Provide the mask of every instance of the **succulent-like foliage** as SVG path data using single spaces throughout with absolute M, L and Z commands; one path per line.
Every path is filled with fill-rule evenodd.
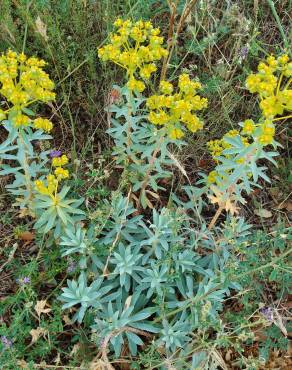
M 60 297 L 61 300 L 65 302 L 62 308 L 69 308 L 76 305 L 80 306 L 73 318 L 74 322 L 76 319 L 80 323 L 82 322 L 84 315 L 86 311 L 89 307 L 93 307 L 98 309 L 102 309 L 102 303 L 107 302 L 112 297 L 106 295 L 113 287 L 112 285 L 108 285 L 102 286 L 103 279 L 97 279 L 87 287 L 87 281 L 85 273 L 79 275 L 78 281 L 72 280 L 73 281 L 67 280 L 68 288 L 63 288 L 63 292 Z
M 60 184 L 70 176 L 67 166 L 70 159 L 59 151 L 39 153 L 34 143 L 52 138 L 48 134 L 54 125 L 48 120 L 40 117 L 33 119 L 34 113 L 27 107 L 36 101 L 47 102 L 54 98 L 53 84 L 43 70 L 44 62 L 9 51 L 0 57 L 0 92 L 11 107 L 5 111 L 0 110 L 0 117 L 8 136 L 0 146 L 1 175 L 13 175 L 13 181 L 6 187 L 16 198 L 16 205 L 35 218 L 34 227 L 40 235 L 49 234 L 48 243 L 60 245 L 62 257 L 70 256 L 78 261 L 78 280 L 69 280 L 59 298 L 63 303 L 63 309 L 75 309 L 73 321 L 83 322 L 85 314 L 92 329 L 92 338 L 101 349 L 102 355 L 107 360 L 107 348 L 112 350 L 117 358 L 127 346 L 134 357 L 146 341 L 161 347 L 168 358 L 177 358 L 180 354 L 196 367 L 214 366 L 204 350 L 186 352 L 192 347 L 195 331 L 208 338 L 212 334 L 214 343 L 224 345 L 224 328 L 219 316 L 223 311 L 225 299 L 233 292 L 241 291 L 246 271 L 237 274 L 232 272 L 249 263 L 241 260 L 244 250 L 251 240 L 250 225 L 236 215 L 240 203 L 245 203 L 244 195 L 249 194 L 262 180 L 269 181 L 263 161 L 275 163 L 276 152 L 269 149 L 268 144 L 276 149 L 279 144 L 274 140 L 276 116 L 291 111 L 291 79 L 291 63 L 284 54 L 277 59 L 270 57 L 259 68 L 258 73 L 247 78 L 247 86 L 250 91 L 259 93 L 262 116 L 257 123 L 247 120 L 239 124 L 241 131 L 231 130 L 221 138 L 207 144 L 217 167 L 193 185 L 179 187 L 169 195 L 163 181 L 172 175 L 171 166 L 178 166 L 172 152 L 174 147 L 180 148 L 185 143 L 181 140 L 187 130 L 194 133 L 204 126 L 197 113 L 207 107 L 207 100 L 199 96 L 200 83 L 186 74 L 181 74 L 175 82 L 161 80 L 153 96 L 142 95 L 161 58 L 168 56 L 158 29 L 154 28 L 150 22 L 139 21 L 135 23 L 118 19 L 115 23 L 116 32 L 110 36 L 110 43 L 99 50 L 99 56 L 104 61 L 112 61 L 126 70 L 127 84 L 123 87 L 115 86 L 114 91 L 118 97 L 108 109 L 111 123 L 108 133 L 114 140 L 113 158 L 122 169 L 121 183 L 118 192 L 103 202 L 108 211 L 106 220 L 97 227 L 95 223 L 85 219 L 85 213 L 81 208 L 84 199 L 71 199 L 68 195 L 70 188 Z M 202 213 L 208 199 L 219 208 L 208 225 Z M 226 222 L 216 226 L 216 222 L 223 211 L 227 211 Z M 284 86 L 283 79 L 290 78 Z M 169 200 L 164 202 L 162 194 Z

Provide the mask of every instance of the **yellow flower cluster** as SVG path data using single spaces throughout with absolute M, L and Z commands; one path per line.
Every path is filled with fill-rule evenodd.
M 0 110 L 0 121 L 4 119 L 8 116 L 16 127 L 26 126 L 31 123 L 31 119 L 25 115 L 23 109 L 35 102 L 39 101 L 44 102 L 48 102 L 55 99 L 54 84 L 50 79 L 47 73 L 42 70 L 46 63 L 42 60 L 32 57 L 28 58 L 25 54 L 21 53 L 19 54 L 13 51 L 9 50 L 1 55 L 0 56 L 0 93 L 6 98 L 8 102 L 12 104 L 12 107 L 6 111 Z M 35 128 L 40 128 L 46 131 L 50 131 L 53 125 L 47 121 L 39 121 L 40 119 L 34 121 Z
M 207 146 L 214 160 L 218 163 L 218 157 L 223 156 L 226 158 L 230 158 L 230 155 L 224 154 L 223 153 L 224 150 L 230 148 L 231 146 L 225 139 L 229 137 L 241 136 L 240 137 L 242 141 L 245 146 L 249 146 L 251 143 L 251 141 L 256 141 L 265 146 L 273 143 L 275 132 L 275 126 L 272 121 L 267 119 L 260 123 L 255 124 L 253 120 L 249 119 L 242 122 L 242 129 L 240 133 L 238 130 L 232 130 L 225 134 L 222 139 L 214 140 L 208 142 Z M 216 171 L 212 171 L 208 174 L 207 181 L 208 184 L 219 183 L 217 182 L 225 179 L 219 177 L 218 173 Z M 244 159 L 242 158 L 237 160 L 238 163 L 243 163 Z M 228 176 L 228 171 L 226 171 L 226 176 Z
M 160 32 L 159 28 L 154 28 L 150 21 L 145 22 L 141 20 L 134 23 L 129 20 L 125 20 L 117 19 L 114 24 L 116 31 L 110 35 L 110 43 L 98 49 L 98 54 L 101 60 L 106 61 L 111 61 L 125 69 L 126 69 L 129 80 L 127 85 L 130 90 L 141 92 L 145 89 L 145 85 L 143 81 L 139 80 L 140 77 L 144 80 L 149 80 L 153 72 L 157 70 L 155 62 L 166 56 L 167 56 L 167 50 L 162 47 L 163 41 L 163 37 L 159 36 Z
M 253 134 L 256 128 L 256 126 L 253 120 L 249 119 L 248 119 L 243 122 L 242 130 L 242 134 L 247 135 L 249 136 Z
M 41 194 L 44 195 L 48 195 L 54 198 L 55 198 L 57 191 L 58 185 L 58 181 L 54 175 L 50 174 L 47 177 L 47 187 L 45 184 L 43 180 L 36 180 L 35 183 L 36 190 Z
M 216 182 L 218 175 L 218 173 L 215 170 L 211 171 L 208 175 L 207 180 L 208 184 L 212 184 Z
M 65 179 L 69 177 L 69 173 L 68 170 L 63 169 L 62 166 L 66 166 L 64 165 L 68 164 L 68 158 L 65 154 L 59 157 L 54 157 L 52 160 L 52 166 L 56 168 L 54 172 L 54 173 L 58 180 L 60 180 Z
M 19 54 L 10 50 L 0 56 L 0 79 L 1 85 L 0 93 L 10 102 L 15 106 L 24 107 L 28 105 L 33 101 L 40 101 L 47 102 L 55 99 L 55 93 L 51 91 L 54 89 L 54 84 L 50 79 L 47 73 L 44 72 L 42 68 L 45 66 L 45 62 L 34 57 L 28 58 L 22 53 L 20 54 Z
M 222 139 L 212 140 L 207 143 L 207 146 L 213 158 L 217 161 L 217 157 L 221 156 L 223 151 L 230 148 L 231 146 L 225 139 L 229 137 L 229 138 L 238 136 L 240 134 L 238 130 L 231 130 L 225 134 Z M 245 145 L 249 145 L 248 139 L 246 138 L 242 138 Z
M 207 177 L 207 184 L 209 184 L 209 185 L 217 183 L 217 185 L 221 184 L 226 180 L 227 180 L 230 173 L 231 172 L 227 170 L 223 172 L 225 173 L 224 174 L 220 174 L 215 170 L 214 170 L 210 172 Z
M 257 138 L 259 143 L 263 145 L 263 146 L 267 145 L 272 144 L 275 133 L 275 127 L 271 120 L 266 120 L 261 124 L 259 126 L 259 134 Z
M 59 157 L 54 157 L 52 160 L 52 166 L 55 167 L 61 167 L 67 164 L 68 164 L 68 158 L 65 154 Z
M 255 124 L 253 120 L 249 119 L 245 121 L 244 121 L 242 125 L 242 129 L 241 134 L 249 137 L 258 142 L 264 146 L 271 144 L 272 144 L 274 138 L 275 132 L 275 127 L 272 120 L 268 119 L 266 119 L 262 121 L 257 124 Z
M 246 85 L 250 92 L 259 94 L 260 98 L 260 107 L 264 116 L 256 124 L 253 120 L 248 119 L 241 123 L 242 128 L 240 132 L 236 130 L 232 130 L 225 134 L 222 139 L 210 141 L 207 145 L 215 161 L 218 162 L 218 157 L 223 156 L 230 159 L 230 155 L 223 154 L 223 151 L 231 147 L 229 143 L 225 140 L 228 137 L 240 136 L 243 143 L 247 146 L 254 142 L 259 142 L 263 147 L 273 143 L 275 132 L 275 126 L 273 121 L 280 119 L 273 118 L 278 115 L 282 115 L 286 111 L 292 111 L 292 91 L 289 87 L 291 82 L 292 70 L 292 63 L 287 55 L 282 55 L 276 59 L 274 56 L 269 56 L 266 61 L 259 64 L 258 69 L 258 73 L 252 74 L 247 78 Z M 207 178 L 207 183 L 212 184 L 223 180 L 216 171 L 211 171 Z M 243 163 L 245 159 L 241 158 L 237 163 Z M 284 83 L 284 78 L 288 78 L 288 81 Z M 225 175 L 228 176 L 228 170 Z M 288 118 L 289 116 L 282 118 Z
M 261 100 L 260 103 L 260 107 L 264 116 L 269 119 L 273 119 L 276 115 L 282 115 L 285 110 L 290 111 L 292 110 L 292 91 L 289 87 L 292 75 L 292 63 L 289 59 L 288 55 L 284 54 L 276 59 L 274 56 L 268 56 L 265 62 L 261 62 L 258 66 L 258 73 L 249 75 L 246 81 L 246 86 L 250 92 L 259 94 Z M 284 77 L 289 79 L 287 83 L 283 84 Z
M 47 119 L 42 118 L 38 118 L 34 120 L 33 125 L 34 123 L 34 128 L 39 129 L 40 129 L 46 132 L 50 132 L 52 130 L 53 126 L 52 122 Z
M 13 122 L 15 126 L 15 127 L 28 126 L 28 125 L 31 121 L 29 117 L 25 115 L 21 114 L 23 113 L 18 112 L 13 118 Z
M 194 112 L 199 111 L 207 107 L 207 99 L 197 95 L 197 90 L 201 88 L 201 83 L 191 80 L 188 74 L 183 74 L 179 76 L 178 88 L 176 93 L 173 93 L 174 89 L 173 85 L 169 82 L 165 81 L 161 81 L 160 86 L 161 95 L 154 95 L 149 97 L 146 104 L 150 111 L 148 118 L 150 122 L 156 125 L 163 125 L 167 127 L 169 136 L 173 139 L 178 139 L 184 136 L 183 125 L 187 127 L 193 133 L 202 128 L 203 124 Z
M 69 177 L 69 171 L 61 167 L 68 163 L 68 158 L 65 154 L 60 157 L 54 157 L 52 160 L 52 166 L 55 167 L 54 174 L 49 174 L 47 177 L 47 185 L 44 184 L 46 183 L 42 180 L 36 180 L 35 183 L 35 187 L 36 189 L 40 194 L 47 195 L 56 200 L 57 199 L 57 195 L 58 185 L 60 181 Z
M 218 157 L 223 156 L 226 158 L 230 158 L 230 155 L 224 154 L 223 153 L 224 150 L 230 148 L 231 146 L 225 139 L 228 137 L 232 137 L 239 136 L 245 146 L 249 146 L 253 142 L 257 141 L 264 146 L 272 144 L 274 138 L 275 132 L 275 127 L 272 121 L 267 119 L 262 122 L 257 124 L 251 119 L 247 119 L 242 124 L 242 129 L 240 133 L 238 130 L 231 130 L 226 134 L 224 135 L 222 139 L 209 141 L 207 144 L 207 146 L 214 160 L 218 163 Z M 208 174 L 207 181 L 208 184 L 212 184 L 222 180 L 216 171 L 212 171 Z M 237 160 L 238 163 L 243 163 L 244 159 L 242 158 Z M 225 175 L 228 176 L 228 170 Z
M 69 177 L 69 171 L 65 169 L 64 169 L 61 167 L 57 167 L 54 172 L 55 176 L 60 180 L 65 179 Z

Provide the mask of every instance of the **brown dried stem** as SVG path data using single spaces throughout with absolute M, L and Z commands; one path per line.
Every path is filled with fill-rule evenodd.
M 127 331 L 150 338 L 153 336 L 150 333 L 134 328 L 126 326 L 110 333 L 104 338 L 101 348 L 101 357 L 104 363 L 104 370 L 115 370 L 113 366 L 111 364 L 109 360 L 107 355 L 108 345 L 112 337 Z
M 220 206 L 217 210 L 210 223 L 208 227 L 208 230 L 211 230 L 214 226 L 216 224 L 217 220 L 221 214 L 224 209 L 224 207 Z
M 197 1 L 198 0 L 191 0 L 188 4 L 187 2 L 181 15 L 176 29 L 176 32 L 174 32 L 175 24 L 175 20 L 177 13 L 177 8 L 178 0 L 174 1 L 176 2 L 171 2 L 169 6 L 172 8 L 169 25 L 169 29 L 167 41 L 167 47 L 168 55 L 164 58 L 163 63 L 160 80 L 165 80 L 167 70 L 174 50 L 175 44 L 186 20 Z

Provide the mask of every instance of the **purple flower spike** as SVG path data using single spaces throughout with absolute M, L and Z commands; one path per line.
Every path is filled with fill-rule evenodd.
M 260 313 L 269 321 L 273 321 L 273 311 L 271 307 L 264 307 L 260 309 Z
M 50 152 L 50 157 L 53 158 L 61 157 L 62 153 L 60 150 L 54 150 Z
M 11 348 L 13 344 L 12 340 L 9 339 L 5 336 L 1 336 L 1 342 L 5 349 Z

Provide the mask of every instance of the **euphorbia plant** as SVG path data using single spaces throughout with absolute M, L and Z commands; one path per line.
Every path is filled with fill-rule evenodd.
M 43 60 L 33 57 L 28 57 L 22 53 L 18 54 L 10 50 L 0 56 L 0 93 L 5 99 L 4 105 L 6 108 L 0 110 L 0 119 L 8 133 L 7 138 L 0 146 L 1 170 L 0 175 L 14 175 L 14 181 L 7 185 L 8 190 L 16 197 L 16 205 L 20 207 L 23 215 L 27 214 L 37 218 L 35 226 L 39 231 L 45 233 L 54 228 L 56 236 L 60 234 L 63 227 L 69 222 L 74 223 L 72 215 L 83 213 L 77 208 L 81 202 L 64 198 L 70 189 L 65 186 L 60 192 L 58 189 L 60 182 L 69 177 L 69 172 L 62 167 L 68 163 L 67 156 L 58 151 L 37 152 L 34 142 L 51 139 L 50 133 L 53 128 L 52 122 L 46 118 L 38 117 L 32 109 L 38 103 L 47 103 L 55 99 L 54 84 L 43 69 L 46 64 Z M 47 165 L 50 161 L 55 171 L 48 175 Z M 8 164 L 12 161 L 13 165 Z
M 266 172 L 267 168 L 259 164 L 259 159 L 266 159 L 276 165 L 274 158 L 278 153 L 270 150 L 271 146 L 274 150 L 279 145 L 275 140 L 275 134 L 277 121 L 292 118 L 289 114 L 292 110 L 292 91 L 290 88 L 292 72 L 292 62 L 289 62 L 289 56 L 285 54 L 276 59 L 274 56 L 267 57 L 266 61 L 259 64 L 257 73 L 249 75 L 246 81 L 246 87 L 253 93 L 258 93 L 260 102 L 261 116 L 257 123 L 251 119 L 247 119 L 240 123 L 241 130 L 232 130 L 225 134 L 222 139 L 210 141 L 208 144 L 209 149 L 214 160 L 217 164 L 216 168 L 207 176 L 207 183 L 210 184 L 210 191 L 208 191 L 211 201 L 219 206 L 216 216 L 216 219 L 223 209 L 229 210 L 233 213 L 237 211 L 237 202 L 245 203 L 243 196 L 243 192 L 249 195 L 255 186 L 259 187 L 258 180 L 261 178 L 266 181 L 270 182 Z
M 239 202 L 244 202 L 243 192 L 249 193 L 260 177 L 268 180 L 264 167 L 258 165 L 259 158 L 274 161 L 275 152 L 267 151 L 268 144 L 276 147 L 274 123 L 284 111 L 291 112 L 290 91 L 291 64 L 285 55 L 277 59 L 269 57 L 266 64 L 260 64 L 259 73 L 248 78 L 247 87 L 260 95 L 263 117 L 257 122 L 246 120 L 240 124 L 241 130 L 230 130 L 222 139 L 211 141 L 208 145 L 217 167 L 196 184 L 183 187 L 185 195 L 169 193 L 166 203 L 161 206 L 162 180 L 172 175 L 171 166 L 177 164 L 172 153 L 173 147 L 185 144 L 182 140 L 186 134 L 195 133 L 204 126 L 197 113 L 207 107 L 207 100 L 198 95 L 201 84 L 184 72 L 172 81 L 156 81 L 154 76 L 160 60 L 168 56 L 159 29 L 152 26 L 151 22 L 115 21 L 115 32 L 110 37 L 110 43 L 99 50 L 99 56 L 104 62 L 112 61 L 125 70 L 126 83 L 123 87 L 114 87 L 119 98 L 109 108 L 111 114 L 111 126 L 108 132 L 115 141 L 113 155 L 117 163 L 123 170 L 119 191 L 112 193 L 109 201 L 105 200 L 104 205 L 107 212 L 105 219 L 79 223 L 84 214 L 79 207 L 83 201 L 67 199 L 69 187 L 61 184 L 69 177 L 68 157 L 59 151 L 36 153 L 32 141 L 51 138 L 46 132 L 52 131 L 52 122 L 43 118 L 35 118 L 30 106 L 37 101 L 46 102 L 54 99 L 53 84 L 43 70 L 44 62 L 8 51 L 0 60 L 1 93 L 6 99 L 8 108 L 0 112 L 3 123 L 8 132 L 8 138 L 1 146 L 2 174 L 13 174 L 15 179 L 10 189 L 18 198 L 19 206 L 36 216 L 35 228 L 42 234 L 49 233 L 61 248 L 62 256 L 71 256 L 77 260 L 80 272 L 79 277 L 68 281 L 59 299 L 64 302 L 63 308 L 75 310 L 73 320 L 81 323 L 87 314 L 92 330 L 92 339 L 101 350 L 100 354 L 108 369 L 112 368 L 108 359 L 108 348 L 112 349 L 118 358 L 127 347 L 133 356 L 137 355 L 138 347 L 150 342 L 159 347 L 163 346 L 163 357 L 172 362 L 181 355 L 188 361 L 195 357 L 193 346 L 198 336 L 208 340 L 226 331 L 219 318 L 225 298 L 234 290 L 240 290 L 239 277 L 230 272 L 230 266 L 237 266 L 241 262 L 236 251 L 248 245 L 251 226 L 241 218 L 233 217 Z M 208 197 L 219 208 L 208 226 L 201 213 Z M 228 212 L 225 223 L 216 226 L 216 222 L 223 209 Z M 16 168 L 8 165 L 7 161 L 20 164 Z M 143 212 L 143 208 L 151 207 L 152 211 Z
M 34 112 L 30 108 L 34 103 L 41 102 L 48 102 L 54 100 L 55 96 L 54 90 L 54 84 L 43 70 L 45 62 L 34 57 L 28 58 L 23 53 L 19 54 L 8 49 L 7 53 L 1 55 L 0 60 L 0 93 L 6 100 L 4 109 L 0 109 L 0 119 L 8 132 L 8 136 L 5 142 L 1 144 L 2 149 L 1 160 L 14 160 L 19 163 L 17 167 L 12 167 L 7 164 L 2 164 L 2 169 L 1 174 L 13 174 L 15 178 L 14 182 L 9 187 L 10 191 L 17 196 L 17 201 L 21 208 L 26 208 L 30 214 L 34 214 L 34 208 L 32 203 L 34 198 L 34 193 L 33 180 L 38 173 L 46 172 L 45 164 L 47 160 L 45 152 L 38 158 L 34 151 L 33 141 L 50 139 L 50 135 L 44 134 L 51 131 L 53 125 L 49 120 L 41 118 L 35 118 Z M 11 152 L 16 154 L 5 154 Z
M 119 107 L 118 103 L 109 109 L 116 114 L 112 121 L 113 127 L 108 131 L 114 139 L 117 148 L 114 153 L 117 157 L 118 163 L 124 163 L 125 174 L 133 185 L 133 191 L 140 191 L 138 206 L 141 202 L 143 207 L 152 206 L 149 198 L 159 198 L 158 190 L 163 190 L 158 181 L 169 175 L 165 168 L 173 163 L 172 155 L 169 151 L 169 147 L 172 142 L 181 147 L 183 143 L 180 139 L 184 136 L 186 129 L 194 133 L 203 127 L 203 121 L 197 117 L 196 112 L 201 110 L 207 106 L 207 99 L 201 97 L 197 94 L 202 85 L 197 81 L 192 81 L 188 74 L 181 74 L 176 89 L 172 83 L 164 80 L 160 81 L 158 92 L 151 95 L 147 98 L 142 95 L 147 86 L 153 88 L 151 78 L 157 69 L 157 62 L 168 54 L 163 45 L 163 37 L 159 36 L 160 30 L 152 26 L 151 22 L 139 21 L 135 23 L 118 19 L 114 24 L 116 30 L 110 37 L 110 43 L 98 50 L 99 57 L 104 61 L 110 61 L 125 69 L 127 82 L 123 88 L 118 88 L 124 101 Z M 149 125 L 150 121 L 154 126 Z

